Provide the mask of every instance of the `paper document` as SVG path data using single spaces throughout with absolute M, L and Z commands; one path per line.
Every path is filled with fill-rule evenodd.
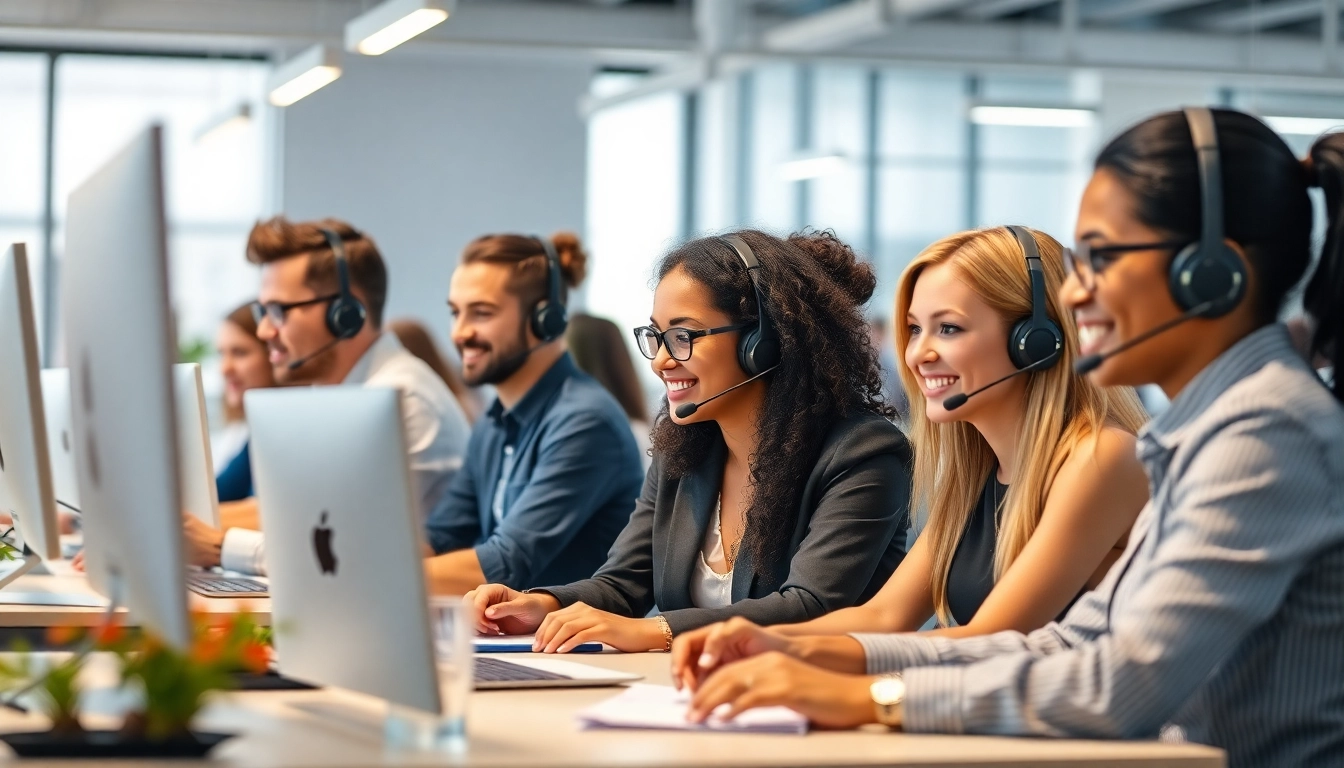
M 678 691 L 670 686 L 643 684 L 633 684 L 617 695 L 581 711 L 577 715 L 580 725 L 586 728 L 613 728 L 739 732 L 754 733 L 805 734 L 809 725 L 805 717 L 784 707 L 767 707 L 746 711 L 728 722 L 712 716 L 702 725 L 687 721 L 686 716 L 691 695 L 688 691 Z
M 479 636 L 474 638 L 474 648 L 477 653 L 531 653 L 536 635 L 498 635 L 496 636 Z M 586 642 L 580 644 L 570 651 L 570 653 L 593 653 L 602 652 L 610 647 L 598 642 Z

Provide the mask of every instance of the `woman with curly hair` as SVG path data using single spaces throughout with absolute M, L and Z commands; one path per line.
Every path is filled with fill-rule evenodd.
M 879 590 L 904 557 L 913 458 L 907 440 L 889 420 L 892 411 L 882 402 L 880 370 L 861 309 L 877 285 L 873 271 L 830 232 L 797 234 L 784 239 L 751 230 L 692 241 L 667 254 L 658 266 L 651 325 L 634 330 L 640 347 L 668 391 L 653 432 L 653 463 L 629 523 L 595 577 L 577 583 L 519 593 L 501 585 L 485 585 L 467 595 L 481 633 L 536 634 L 536 651 L 566 652 L 585 641 L 601 641 L 623 651 L 668 650 L 675 634 L 739 615 L 761 624 L 798 622 L 865 601 Z M 645 618 L 656 605 L 661 614 Z

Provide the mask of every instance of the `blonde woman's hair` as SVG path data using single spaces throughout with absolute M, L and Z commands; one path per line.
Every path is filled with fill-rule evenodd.
M 1015 464 L 997 533 L 994 573 L 996 583 L 1013 563 L 1037 528 L 1051 484 L 1064 461 L 1083 439 L 1096 439 L 1107 424 L 1135 433 L 1148 418 L 1133 388 L 1101 389 L 1072 371 L 1078 354 L 1076 326 L 1071 313 L 1063 311 L 1057 295 L 1064 279 L 1061 245 L 1045 233 L 1029 230 L 1038 244 L 1046 283 L 1047 314 L 1062 329 L 1065 341 L 1062 357 L 1051 367 L 1028 374 L 1023 408 L 1024 426 L 1018 437 Z M 946 585 L 952 559 L 996 460 L 986 440 L 967 422 L 939 424 L 927 420 L 925 399 L 910 397 L 910 435 L 916 452 L 912 506 L 922 511 L 926 522 L 921 536 L 927 537 L 933 554 L 932 591 L 937 618 L 944 625 L 951 624 Z M 1030 282 L 1022 248 L 1008 228 L 965 231 L 936 241 L 919 254 L 901 275 L 896 304 L 896 348 L 903 353 L 911 339 L 907 316 L 916 283 L 923 270 L 935 265 L 950 264 L 965 283 L 1002 317 L 1005 330 L 1032 312 Z M 902 363 L 899 372 L 907 392 L 920 392 L 916 373 Z

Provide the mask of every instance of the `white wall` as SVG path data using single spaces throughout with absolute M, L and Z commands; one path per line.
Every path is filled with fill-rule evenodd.
M 449 319 L 445 304 L 450 274 L 464 245 L 478 235 L 495 232 L 550 233 L 559 229 L 584 229 L 586 130 L 576 111 L 576 100 L 588 87 L 593 68 L 582 61 L 512 61 L 500 58 L 426 57 L 394 53 L 378 59 L 347 55 L 340 80 L 285 110 L 283 134 L 283 212 L 292 218 L 305 219 L 333 216 L 348 220 L 374 237 L 389 264 L 390 290 L 387 317 L 417 315 L 446 342 Z

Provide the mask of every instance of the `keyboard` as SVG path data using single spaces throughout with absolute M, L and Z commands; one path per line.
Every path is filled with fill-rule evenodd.
M 519 682 L 557 680 L 571 680 L 570 676 L 554 673 L 523 665 L 488 657 L 477 656 L 474 660 L 474 678 L 477 683 L 488 682 Z
M 268 597 L 267 586 L 261 582 L 247 578 L 229 577 L 205 573 L 188 573 L 185 578 L 189 590 L 207 597 Z

